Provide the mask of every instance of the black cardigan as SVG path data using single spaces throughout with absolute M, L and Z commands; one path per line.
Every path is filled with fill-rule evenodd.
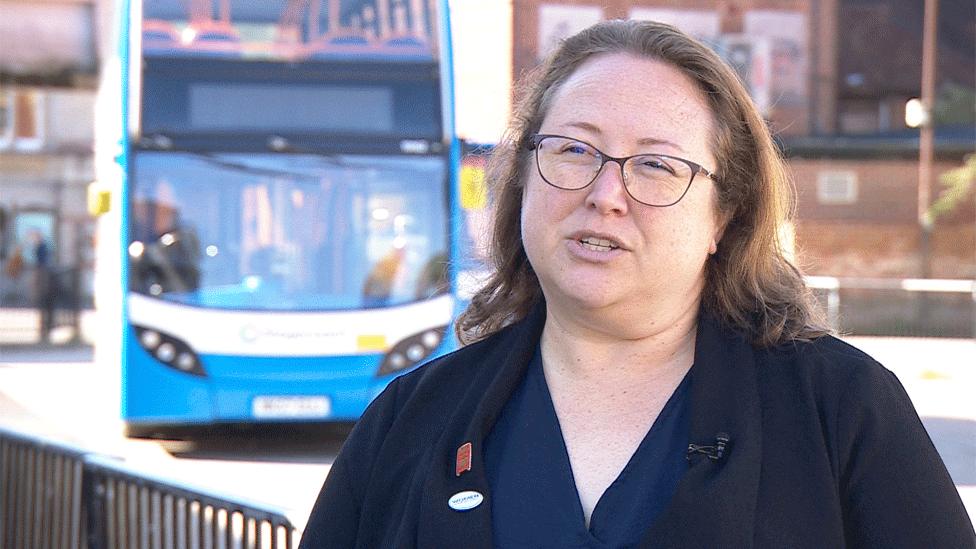
M 645 535 L 641 547 L 738 548 L 754 547 L 793 548 L 877 547 L 882 548 L 975 548 L 976 536 L 960 497 L 897 377 L 865 354 L 832 337 L 762 350 L 703 314 L 699 324 L 692 375 L 690 443 L 713 445 L 718 432 L 730 438 L 725 456 L 715 461 L 697 453 L 669 504 Z M 492 548 L 491 505 L 481 446 L 510 395 L 518 384 L 539 341 L 546 314 L 540 306 L 530 317 L 480 342 L 458 350 L 394 381 L 371 405 L 348 438 L 330 472 L 309 519 L 300 548 Z M 450 496 L 469 489 L 485 495 L 485 502 L 463 513 L 448 506 Z M 471 471 L 456 475 L 457 451 L 466 441 L 473 444 Z

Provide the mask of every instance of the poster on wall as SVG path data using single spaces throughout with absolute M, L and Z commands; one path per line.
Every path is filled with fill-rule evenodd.
M 807 20 L 806 15 L 800 12 L 765 10 L 749 10 L 744 17 L 744 33 L 748 36 L 766 38 L 769 43 L 771 63 L 770 94 L 774 103 L 784 105 L 803 105 L 807 103 L 809 93 L 807 83 L 809 51 Z
M 672 25 L 686 33 L 708 44 L 714 44 L 720 33 L 720 18 L 717 11 L 680 9 L 652 8 L 632 8 L 629 15 L 629 19 L 655 21 Z
M 558 45 L 559 41 L 603 20 L 603 9 L 595 6 L 569 6 L 558 4 L 542 4 L 539 9 L 538 47 L 537 54 L 538 61 L 542 59 Z
M 772 62 L 770 40 L 763 37 L 745 34 L 727 34 L 722 36 L 718 51 L 737 73 L 757 107 L 764 116 L 768 114 L 771 106 L 771 68 Z

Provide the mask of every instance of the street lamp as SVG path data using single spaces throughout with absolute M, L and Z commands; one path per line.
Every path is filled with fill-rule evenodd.
M 918 211 L 918 220 L 920 231 L 919 256 L 920 260 L 920 273 L 922 278 L 928 278 L 931 273 L 931 236 L 933 224 L 929 211 L 931 199 L 931 187 L 934 150 L 934 132 L 932 116 L 932 110 L 935 100 L 935 73 L 938 0 L 925 0 L 923 36 L 921 98 L 910 100 L 906 106 L 906 122 L 910 126 L 919 128 Z M 914 126 L 908 122 L 910 113 L 913 121 L 918 123 Z
M 912 98 L 906 102 L 905 109 L 905 125 L 911 128 L 919 128 L 928 124 L 930 118 L 929 113 L 925 108 L 920 98 Z

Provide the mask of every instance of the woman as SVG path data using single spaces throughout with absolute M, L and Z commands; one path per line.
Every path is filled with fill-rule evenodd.
M 734 73 L 708 49 L 669 26 L 647 22 L 603 22 L 565 41 L 529 81 L 507 138 L 496 150 L 489 173 L 497 200 L 492 249 L 495 273 L 459 321 L 459 337 L 469 345 L 395 381 L 366 412 L 337 458 L 310 519 L 301 546 L 311 547 L 974 547 L 974 532 L 953 484 L 896 378 L 866 355 L 827 335 L 799 273 L 784 257 L 775 235 L 788 210 L 787 181 L 766 127 Z

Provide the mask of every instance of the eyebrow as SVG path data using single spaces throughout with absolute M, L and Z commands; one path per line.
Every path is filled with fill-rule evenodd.
M 684 149 L 680 145 L 668 140 L 650 137 L 644 137 L 637 140 L 637 144 L 641 146 L 666 145 L 674 148 L 684 153 Z M 582 121 L 574 121 L 566 124 L 567 126 L 579 128 L 599 135 L 603 133 L 600 128 L 588 122 Z

